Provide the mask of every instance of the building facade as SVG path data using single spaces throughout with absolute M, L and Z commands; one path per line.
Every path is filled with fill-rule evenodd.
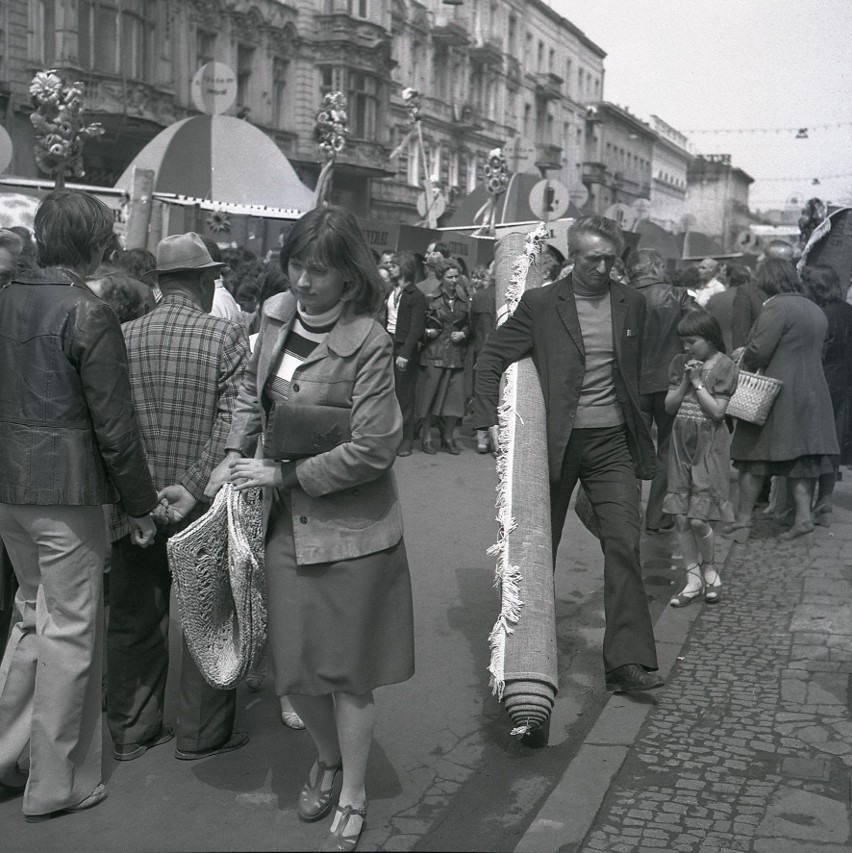
M 230 112 L 258 126 L 277 143 L 305 183 L 312 186 L 322 164 L 313 135 L 315 115 L 324 92 L 342 90 L 348 98 L 350 138 L 336 165 L 331 197 L 359 215 L 417 221 L 416 203 L 426 171 L 435 177 L 450 207 L 480 181 L 488 151 L 521 136 L 535 145 L 537 166 L 570 186 L 579 186 L 583 175 L 587 105 L 603 96 L 605 52 L 541 0 L 466 0 L 462 6 L 412 0 L 8 0 L 0 5 L 0 115 L 13 140 L 14 154 L 8 173 L 39 178 L 33 158 L 28 85 L 36 71 L 54 67 L 68 79 L 83 82 L 89 119 L 103 124 L 104 136 L 87 142 L 84 157 L 88 183 L 111 186 L 137 152 L 165 126 L 197 112 L 189 93 L 194 72 L 211 59 L 231 66 L 237 78 L 237 100 Z M 391 161 L 389 155 L 411 129 L 401 94 L 405 87 L 416 87 L 423 96 L 422 127 L 428 162 L 423 164 L 415 147 L 409 146 Z
M 689 164 L 692 158 L 687 137 L 672 127 L 656 115 L 652 115 L 650 123 L 657 136 L 653 148 L 651 172 L 652 173 L 650 219 L 671 233 L 685 230 L 687 180 Z
M 645 123 L 620 106 L 600 100 L 587 111 L 585 159 L 583 166 L 583 181 L 589 192 L 588 207 L 601 215 L 613 204 L 622 203 L 631 206 L 639 199 L 650 200 L 653 151 L 657 138 L 656 133 Z
M 732 165 L 730 154 L 698 155 L 689 163 L 686 203 L 690 220 L 690 230 L 700 231 L 719 241 L 726 252 L 736 251 L 736 240 L 739 233 L 748 228 L 751 223 L 748 201 L 749 197 L 749 187 L 754 179 L 742 170 Z

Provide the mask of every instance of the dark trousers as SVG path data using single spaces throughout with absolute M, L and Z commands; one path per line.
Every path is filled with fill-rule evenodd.
M 657 669 L 655 641 L 641 571 L 639 548 L 640 530 L 640 495 L 624 427 L 576 429 L 571 434 L 563 461 L 560 479 L 551 485 L 551 516 L 554 562 L 572 494 L 579 479 L 585 488 L 600 524 L 602 549 L 604 556 L 604 603 L 606 624 L 603 645 L 604 668 L 607 672 L 626 663 L 636 663 L 650 670 Z
M 144 549 L 133 545 L 127 535 L 113 544 L 110 575 L 110 609 L 107 636 L 108 683 L 107 702 L 107 722 L 115 745 L 138 744 L 156 736 L 163 722 L 164 702 L 169 662 L 169 611 L 171 576 L 168 566 L 165 535 L 159 532 L 154 544 Z M 220 746 L 229 739 L 233 731 L 236 707 L 236 690 L 216 690 L 206 682 L 192 658 L 184 641 L 181 667 L 177 748 L 189 751 L 200 751 Z
M 669 443 L 675 416 L 667 414 L 664 404 L 667 391 L 641 395 L 640 400 L 641 413 L 646 426 L 650 432 L 652 424 L 656 425 L 657 473 L 651 482 L 645 514 L 645 527 L 651 529 L 659 529 L 672 525 L 672 517 L 664 512 L 662 508 L 667 488 L 667 471 Z
M 399 370 L 394 362 L 395 393 L 402 413 L 403 421 L 403 440 L 413 441 L 415 434 L 415 397 L 420 365 L 420 352 L 415 352 L 408 362 L 404 371 Z M 394 361 L 400 353 L 402 347 L 395 347 L 394 354 Z

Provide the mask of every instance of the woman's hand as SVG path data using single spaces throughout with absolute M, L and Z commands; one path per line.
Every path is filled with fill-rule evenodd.
M 461 331 L 453 331 L 450 335 L 450 340 L 454 343 L 458 343 L 462 342 L 465 338 L 465 333 Z
M 242 453 L 233 450 L 228 452 L 225 458 L 216 467 L 211 474 L 204 492 L 205 497 L 212 500 L 224 484 L 229 481 L 231 465 L 237 460 L 242 458 Z
M 229 481 L 238 492 L 255 487 L 276 487 L 281 486 L 283 482 L 280 463 L 273 460 L 248 458 L 242 458 L 231 463 L 230 468 Z

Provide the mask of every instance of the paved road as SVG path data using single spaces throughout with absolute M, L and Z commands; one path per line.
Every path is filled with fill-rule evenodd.
M 564 546 L 557 573 L 557 610 L 561 689 L 554 709 L 550 749 L 532 751 L 508 737 L 509 721 L 487 687 L 488 635 L 499 610 L 499 594 L 493 586 L 493 560 L 484 553 L 496 536 L 494 502 L 496 478 L 492 459 L 474 454 L 472 440 L 465 438 L 461 457 L 417 453 L 397 463 L 416 607 L 417 674 L 410 682 L 377 691 L 380 713 L 368 777 L 370 808 L 362 850 L 512 850 L 555 785 L 605 703 L 600 656 L 603 627 L 601 557 L 598 543 L 570 516 Z M 298 790 L 314 757 L 307 734 L 284 729 L 277 718 L 275 697 L 267 683 L 258 695 L 240 688 L 237 726 L 251 732 L 252 742 L 243 750 L 195 764 L 174 761 L 170 744 L 151 751 L 137 761 L 118 764 L 105 747 L 104 773 L 111 796 L 95 810 L 37 825 L 25 825 L 16 800 L 0 803 L 4 848 L 17 851 L 292 850 L 316 849 L 328 828 L 326 821 L 311 826 L 298 821 L 295 810 Z M 655 619 L 667 600 L 673 575 L 665 543 L 650 539 L 644 548 L 646 581 Z M 167 719 L 174 719 L 175 678 L 172 672 Z

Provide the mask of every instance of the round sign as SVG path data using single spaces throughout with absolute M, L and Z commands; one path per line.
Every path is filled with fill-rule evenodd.
M 507 158 L 509 171 L 515 173 L 520 173 L 535 170 L 535 165 L 537 158 L 537 149 L 534 141 L 524 137 L 516 137 L 507 147 Z
M 13 144 L 11 138 L 5 128 L 0 126 L 0 172 L 4 172 L 11 162 L 13 151 Z
M 534 185 L 530 192 L 529 199 L 529 205 L 534 215 L 538 218 L 547 221 L 560 218 L 567 210 L 569 202 L 569 192 L 567 187 L 560 182 L 546 179 L 540 181 Z
M 636 214 L 630 206 L 622 202 L 619 202 L 612 205 L 605 210 L 603 215 L 615 221 L 623 231 L 631 231 L 637 220 Z
M 439 219 L 446 210 L 446 201 L 443 195 L 439 189 L 433 187 L 433 199 L 432 210 L 435 220 Z M 417 198 L 416 205 L 419 214 L 422 218 L 427 216 L 427 212 L 426 191 L 419 193 Z
M 201 112 L 212 115 L 225 113 L 234 104 L 237 94 L 237 84 L 236 77 L 231 68 L 222 63 L 211 61 L 202 66 L 194 75 L 191 86 L 191 93 L 194 104 Z
M 581 184 L 571 188 L 568 195 L 570 202 L 574 204 L 579 209 L 585 205 L 589 197 L 589 189 L 584 185 Z
M 651 210 L 651 203 L 649 199 L 641 198 L 637 198 L 632 205 L 632 209 L 636 217 L 637 221 L 650 218 Z

